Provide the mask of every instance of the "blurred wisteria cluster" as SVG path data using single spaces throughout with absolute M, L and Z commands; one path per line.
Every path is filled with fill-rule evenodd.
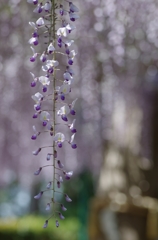
M 66 56 L 60 54 L 58 61 L 63 72 L 57 70 L 60 66 L 54 66 L 62 81 L 66 81 L 63 77 L 64 72 L 68 73 L 67 64 L 72 70 L 72 66 L 68 64 L 69 55 L 73 57 L 77 53 L 74 66 L 75 80 L 71 94 L 69 94 L 69 84 L 66 88 L 67 94 L 63 93 L 57 88 L 58 98 L 62 102 L 64 97 L 70 104 L 78 97 L 75 107 L 78 113 L 78 119 L 75 123 L 78 133 L 75 137 L 78 147 L 75 152 L 67 142 L 62 143 L 61 153 L 58 158 L 63 157 L 65 167 L 80 172 L 85 168 L 89 169 L 98 176 L 104 159 L 104 152 L 109 143 L 117 148 L 126 149 L 134 156 L 142 157 L 138 167 L 149 170 L 153 153 L 153 139 L 151 135 L 153 131 L 153 125 L 149 116 L 153 116 L 155 101 L 154 94 L 157 86 L 158 36 L 157 14 L 158 8 L 156 0 L 135 0 L 131 1 L 123 0 L 118 1 L 112 0 L 86 0 L 84 1 L 72 1 L 80 10 L 80 21 L 75 23 L 77 30 L 73 30 L 71 34 L 72 38 L 77 40 L 69 47 L 75 51 L 68 54 L 64 44 L 61 48 Z M 35 125 L 34 120 L 28 117 L 35 113 L 30 107 L 33 101 L 27 96 L 35 94 L 28 88 L 30 76 L 29 72 L 33 73 L 32 84 L 37 86 L 31 90 L 39 88 L 42 95 L 49 94 L 49 88 L 52 83 L 46 76 L 47 72 L 40 73 L 39 59 L 47 58 L 45 62 L 41 62 L 45 69 L 50 67 L 49 63 L 51 54 L 45 54 L 45 48 L 42 53 L 34 43 L 35 39 L 31 39 L 31 26 L 28 26 L 28 22 L 35 22 L 39 19 L 39 24 L 48 22 L 40 17 L 47 15 L 45 2 L 42 6 L 34 5 L 35 11 L 43 11 L 33 15 L 32 10 L 33 4 L 29 4 L 25 1 L 15 0 L 6 1 L 2 0 L 0 8 L 0 33 L 1 37 L 0 50 L 0 63 L 1 79 L 0 83 L 1 99 L 0 109 L 1 113 L 0 145 L 1 149 L 1 187 L 5 186 L 18 178 L 22 185 L 27 185 L 29 190 L 34 180 L 30 178 L 30 173 L 39 166 L 47 153 L 46 149 L 42 149 L 40 159 L 34 161 L 28 149 L 32 149 L 32 143 L 30 143 L 31 125 Z M 49 133 L 41 133 L 38 137 L 37 148 L 49 144 L 43 135 Z M 69 136 L 71 129 L 67 125 L 67 121 L 60 120 L 66 124 L 59 132 L 65 131 L 64 135 Z M 33 49 L 32 60 L 36 58 L 34 64 L 28 60 L 32 51 L 28 46 L 29 38 Z M 41 175 L 46 179 L 51 176 L 51 172 L 42 171 Z M 51 114 L 46 116 L 47 128 L 51 122 Z M 47 42 L 47 38 L 35 37 L 41 43 Z M 43 121 L 38 126 L 37 122 L 35 135 L 40 131 Z M 45 111 L 50 112 L 46 108 L 45 101 L 39 101 Z M 69 18 L 69 14 L 65 15 L 64 8 L 60 7 L 64 17 Z M 128 163 L 127 168 L 136 162 L 132 159 Z M 39 37 L 43 27 L 37 27 Z M 62 109 L 60 109 L 58 118 L 62 118 Z M 56 49 L 60 48 L 60 39 Z M 52 43 L 49 48 L 56 48 Z M 32 25 L 32 31 L 37 31 Z M 71 82 L 72 72 L 68 82 Z M 130 178 L 134 171 L 132 167 Z M 114 156 L 111 152 L 110 159 Z M 60 25 L 59 29 L 65 27 Z M 81 159 L 78 161 L 78 154 Z M 41 76 L 40 80 L 36 81 Z

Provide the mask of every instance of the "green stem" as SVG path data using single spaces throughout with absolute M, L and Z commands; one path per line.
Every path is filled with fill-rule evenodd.
M 51 0 L 52 4 L 51 13 L 51 25 L 52 27 L 50 28 L 51 30 L 50 38 L 53 37 L 53 46 L 55 47 L 56 44 L 55 43 L 56 38 L 55 31 L 56 20 L 55 7 L 55 0 Z M 52 98 L 53 104 L 53 131 L 55 136 L 55 127 L 56 123 L 55 112 L 56 107 L 55 96 L 55 85 L 56 77 L 55 79 L 56 72 L 54 68 L 53 79 L 53 94 Z M 54 153 L 53 155 L 53 163 L 54 167 L 53 176 L 53 188 L 54 190 L 55 188 L 55 160 Z M 55 152 L 56 148 L 55 147 L 55 143 L 53 140 L 53 153 Z M 55 60 L 56 56 L 55 57 L 55 52 L 53 52 L 53 60 Z M 53 195 L 52 197 L 54 200 L 55 192 L 53 189 Z M 53 212 L 55 212 L 54 209 L 54 201 L 53 204 Z M 53 30 L 53 34 L 52 32 Z

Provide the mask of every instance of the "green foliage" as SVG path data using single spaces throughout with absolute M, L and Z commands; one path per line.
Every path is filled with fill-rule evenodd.
M 0 220 L 0 239 L 7 240 L 38 240 L 66 240 L 70 239 L 73 240 L 77 240 L 77 236 L 79 228 L 79 222 L 75 219 L 70 218 L 63 221 L 60 221 L 60 225 L 59 228 L 56 228 L 54 219 L 49 220 L 49 224 L 47 229 L 43 229 L 42 226 L 43 226 L 46 219 L 42 217 L 29 216 L 20 219 L 14 220 Z

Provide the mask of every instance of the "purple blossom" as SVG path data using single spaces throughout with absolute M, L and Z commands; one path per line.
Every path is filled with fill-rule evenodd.
M 32 152 L 34 156 L 35 155 L 39 155 L 38 154 L 41 150 L 41 148 L 37 149 L 37 150 Z
M 43 10 L 43 4 L 41 3 L 40 2 L 36 8 L 35 8 L 33 12 L 36 13 L 41 13 Z
M 34 175 L 39 175 L 42 170 L 42 167 L 40 167 L 36 172 L 35 170 Z
M 34 195 L 34 199 L 38 199 L 36 200 L 40 199 L 43 194 L 43 191 L 40 192 L 40 193 L 35 196 Z
M 43 63 L 44 62 L 47 60 L 47 54 L 45 54 L 45 52 L 41 55 L 40 59 Z
M 47 156 L 46 160 L 47 159 L 48 162 L 50 159 L 52 154 L 48 153 Z
M 51 188 L 52 182 L 49 182 L 47 185 L 47 189 L 50 189 Z
M 57 162 L 59 168 L 63 168 L 64 166 L 59 159 Z
M 61 115 L 62 120 L 67 122 L 68 120 L 66 116 L 67 115 L 62 114 L 64 115 Z
M 56 2 L 55 9 L 52 8 L 52 1 L 50 0 L 43 1 L 33 0 L 27 0 L 27 2 L 32 4 L 37 5 L 33 11 L 35 13 L 39 14 L 43 12 L 42 16 L 38 14 L 38 19 L 34 22 L 29 22 L 29 24 L 33 29 L 32 37 L 29 40 L 33 54 L 30 58 L 30 62 L 35 62 L 37 57 L 40 56 L 41 66 L 41 70 L 45 73 L 37 77 L 31 72 L 33 79 L 31 83 L 31 87 L 35 87 L 37 83 L 42 84 L 41 91 L 43 91 L 43 95 L 39 92 L 35 93 L 31 98 L 35 101 L 34 106 L 35 114 L 34 112 L 33 118 L 37 118 L 39 114 L 40 121 L 45 128 L 41 131 L 39 133 L 33 125 L 34 132 L 31 138 L 32 140 L 36 140 L 39 134 L 42 132 L 41 136 L 46 135 L 51 136 L 51 144 L 48 144 L 48 148 L 53 146 L 53 153 L 47 153 L 46 160 L 49 161 L 52 154 L 53 164 L 54 174 L 53 180 L 48 183 L 45 190 L 38 193 L 34 198 L 38 200 L 40 199 L 44 192 L 49 190 L 53 191 L 53 196 L 46 206 L 46 210 L 49 211 L 52 203 L 57 203 L 54 194 L 55 191 L 54 184 L 57 184 L 57 188 L 60 188 L 63 181 L 63 179 L 58 172 L 55 172 L 55 168 L 59 170 L 64 168 L 64 166 L 60 160 L 57 160 L 57 146 L 59 152 L 65 141 L 69 143 L 73 149 L 77 148 L 74 138 L 77 131 L 75 127 L 75 118 L 71 124 L 63 123 L 68 126 L 73 134 L 72 135 L 70 141 L 66 140 L 65 135 L 61 132 L 62 126 L 60 129 L 60 119 L 56 120 L 56 115 L 60 117 L 64 122 L 68 122 L 69 114 L 74 115 L 76 114 L 75 109 L 75 105 L 76 99 L 70 104 L 65 101 L 69 99 L 66 95 L 70 93 L 72 84 L 74 81 L 74 73 L 70 66 L 73 64 L 76 54 L 75 50 L 70 49 L 74 40 L 70 40 L 70 34 L 76 27 L 68 23 L 69 20 L 74 21 L 79 18 L 78 9 L 72 2 L 67 1 L 63 1 L 63 5 Z M 67 62 L 67 65 L 64 73 L 58 76 L 58 72 L 62 69 L 61 65 L 57 60 L 59 51 L 58 45 L 61 49 L 60 52 Z M 32 47 L 38 45 L 41 40 L 41 47 L 44 37 L 46 46 L 42 50 L 38 47 L 38 52 Z M 72 177 L 73 171 L 66 172 L 64 169 L 63 172 L 64 176 L 67 181 Z M 59 212 L 53 209 L 52 217 L 56 213 L 58 213 L 61 220 L 62 219 L 66 218 Z M 32 152 L 34 155 L 38 155 L 42 148 L 46 148 L 45 144 L 44 146 Z M 39 175 L 42 170 L 42 166 L 34 172 L 34 175 Z M 51 24 L 57 21 L 53 18 L 57 19 L 58 23 L 55 27 L 55 33 L 52 32 L 54 28 Z M 72 201 L 67 194 L 64 194 L 65 199 L 68 203 Z M 45 221 L 43 228 L 48 227 L 48 221 L 51 217 Z M 60 204 L 61 210 L 66 211 L 66 207 L 62 204 Z M 59 223 L 56 219 L 56 227 L 59 227 Z M 56 35 L 57 40 L 56 45 L 54 37 Z M 50 105 L 46 105 L 47 101 L 50 101 Z M 57 7 L 59 11 L 56 11 Z M 52 189 L 52 183 L 54 188 Z M 53 14 L 54 10 L 55 14 Z
M 72 143 L 71 146 L 74 150 L 75 149 L 77 148 L 77 145 L 74 143 Z
M 62 182 L 63 182 L 63 180 L 62 176 L 59 176 L 59 181 Z
M 49 211 L 50 209 L 50 203 L 47 203 L 46 207 L 46 211 Z
M 69 59 L 68 62 L 69 65 L 73 65 L 73 60 L 71 59 Z
M 57 181 L 57 187 L 60 188 L 60 181 Z
M 56 227 L 59 227 L 59 223 L 57 219 L 56 222 Z
M 33 116 L 33 118 L 37 118 L 38 117 L 38 113 L 34 113 Z
M 66 218 L 59 212 L 59 216 L 61 220 L 62 218 L 62 220 Z
M 31 87 L 35 87 L 36 86 L 36 82 L 34 81 L 31 82 Z
M 66 208 L 65 208 L 63 204 L 60 204 L 62 211 L 66 211 L 68 209 Z
M 67 194 L 64 194 L 66 202 L 67 201 L 68 202 L 72 202 L 72 201 Z
M 43 228 L 47 228 L 48 224 L 48 220 L 46 220 L 44 226 L 43 224 Z
M 70 179 L 73 174 L 73 171 L 69 171 L 71 172 L 63 172 L 65 175 L 65 179 L 68 180 Z

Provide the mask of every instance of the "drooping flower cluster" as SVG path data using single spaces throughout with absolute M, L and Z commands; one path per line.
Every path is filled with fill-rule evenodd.
M 37 131 L 35 126 L 33 126 L 33 134 L 31 138 L 32 140 L 36 140 L 39 136 L 45 132 L 50 135 L 52 140 L 46 157 L 46 161 L 52 160 L 52 164 L 46 164 L 34 172 L 34 175 L 39 175 L 43 168 L 49 166 L 53 168 L 53 179 L 47 184 L 46 189 L 39 192 L 34 198 L 39 199 L 41 198 L 45 191 L 52 191 L 52 196 L 46 207 L 46 211 L 52 210 L 52 214 L 45 222 L 43 228 L 47 227 L 49 219 L 53 216 L 56 218 L 56 227 L 59 227 L 59 223 L 58 219 L 64 219 L 64 217 L 60 211 L 58 211 L 59 204 L 61 211 L 66 211 L 67 209 L 62 203 L 56 202 L 56 193 L 60 193 L 64 195 L 66 201 L 71 202 L 72 201 L 67 194 L 55 190 L 60 188 L 64 178 L 68 181 L 72 176 L 74 171 L 66 171 L 62 162 L 58 158 L 58 151 L 62 148 L 63 144 L 69 144 L 74 149 L 78 148 L 75 142 L 75 135 L 77 131 L 75 127 L 76 119 L 72 119 L 70 123 L 70 116 L 74 117 L 76 113 L 75 110 L 76 99 L 71 103 L 67 103 L 67 95 L 71 93 L 71 87 L 74 80 L 74 72 L 72 68 L 76 54 L 75 50 L 71 49 L 74 41 L 68 37 L 75 28 L 74 24 L 70 24 L 79 18 L 78 9 L 73 3 L 67 0 L 60 1 L 54 0 L 39 1 L 37 0 L 27 0 L 27 2 L 35 6 L 33 12 L 37 14 L 38 18 L 36 22 L 29 22 L 29 23 L 33 30 L 32 36 L 29 40 L 29 44 L 31 45 L 32 55 L 30 58 L 31 63 L 37 61 L 41 62 L 41 71 L 38 77 L 31 72 L 32 79 L 31 86 L 40 89 L 42 85 L 42 93 L 37 91 L 32 97 L 35 103 L 34 106 L 34 112 L 33 117 L 34 119 L 38 118 L 41 123 L 41 130 Z M 69 129 L 72 136 L 66 137 L 62 131 L 61 125 L 62 121 Z M 59 61 L 61 56 L 65 59 L 65 69 L 61 76 L 61 74 Z M 47 101 L 51 102 L 51 110 L 47 110 L 43 106 Z M 33 151 L 33 155 L 38 155 L 42 149 L 47 147 L 43 146 Z M 39 51 L 38 45 L 42 50 Z M 35 49 L 37 45 L 38 51 Z M 48 41 L 45 43 L 45 39 Z

